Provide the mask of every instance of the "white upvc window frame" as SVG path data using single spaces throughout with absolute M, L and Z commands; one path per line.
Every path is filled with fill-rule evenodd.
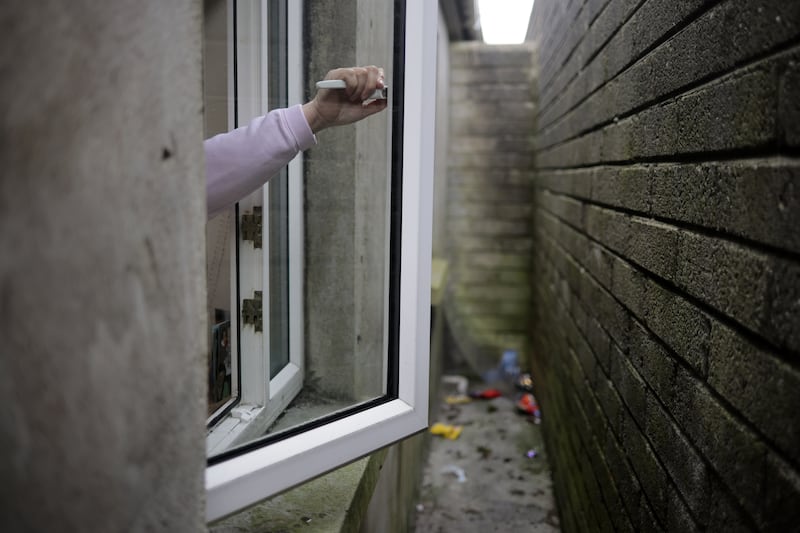
M 210 456 L 259 437 L 283 412 L 303 386 L 304 370 L 302 301 L 303 229 L 303 159 L 297 156 L 288 166 L 289 260 L 291 267 L 289 286 L 289 362 L 274 378 L 270 377 L 270 349 L 269 299 L 263 299 L 262 332 L 256 332 L 253 327 L 241 327 L 239 312 L 231 312 L 232 354 L 241 353 L 241 359 L 233 356 L 233 375 L 242 378 L 232 380 L 232 398 L 216 412 L 230 411 L 209 429 L 206 440 L 206 453 Z M 233 2 L 228 2 L 228 19 L 239 28 L 234 47 L 233 32 L 229 32 L 229 94 L 234 95 L 239 103 L 235 106 L 231 97 L 229 106 L 230 130 L 269 111 L 268 27 L 266 0 L 251 3 L 249 11 L 233 10 Z M 244 299 L 252 298 L 255 290 L 269 293 L 269 187 L 265 186 L 239 202 L 239 217 L 261 205 L 263 216 L 261 249 L 239 237 L 239 265 L 234 252 L 230 255 L 231 271 L 239 273 L 231 279 L 232 309 L 242 309 Z M 288 1 L 287 6 L 287 32 L 288 106 L 302 102 L 302 3 Z M 239 64 L 237 79 L 234 84 L 234 61 Z M 231 242 L 235 242 L 236 227 L 231 225 Z
M 406 0 L 403 102 L 402 220 L 400 250 L 399 315 L 397 397 L 380 404 L 212 465 L 206 469 L 207 521 L 216 520 L 425 429 L 428 421 L 431 238 L 432 218 L 436 61 L 437 3 L 424 0 Z M 289 49 L 302 50 L 302 43 L 292 42 Z

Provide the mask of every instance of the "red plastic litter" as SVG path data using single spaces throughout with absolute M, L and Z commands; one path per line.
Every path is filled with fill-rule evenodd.
M 496 398 L 502 396 L 502 393 L 496 389 L 491 388 L 480 391 L 475 391 L 470 393 L 469 396 L 473 398 L 480 399 L 491 399 Z
M 540 416 L 540 410 L 535 398 L 533 394 L 527 393 L 522 395 L 516 404 L 517 409 L 523 413 L 536 416 Z

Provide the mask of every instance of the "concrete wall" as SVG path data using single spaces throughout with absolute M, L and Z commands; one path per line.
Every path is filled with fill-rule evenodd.
M 0 51 L 0 99 L 3 109 L 0 131 L 0 295 L 2 346 L 0 381 L 0 522 L 4 531 L 200 531 L 204 521 L 205 292 L 203 259 L 205 214 L 201 98 L 201 4 L 188 1 L 146 3 L 127 1 L 102 4 L 4 2 L 0 8 L 2 33 Z
M 535 227 L 533 348 L 535 380 L 543 407 L 548 448 L 554 461 L 554 477 L 564 530 L 787 531 L 800 524 L 800 417 L 800 304 L 800 120 L 800 3 L 782 1 L 536 0 L 530 36 L 539 43 L 539 95 Z
M 388 164 L 390 160 L 389 112 L 384 112 L 351 126 L 328 129 L 318 134 L 319 144 L 306 153 L 305 213 L 306 235 L 306 356 L 307 370 L 323 395 L 350 400 L 362 400 L 383 394 L 384 361 L 374 355 L 385 352 L 384 321 L 386 307 L 384 270 L 388 271 Z M 357 65 L 378 65 L 384 68 L 387 84 L 392 84 L 393 8 L 392 4 L 353 0 L 345 2 L 326 0 L 309 3 L 305 6 L 307 74 L 309 96 L 314 94 L 313 83 L 334 68 Z
M 531 87 L 533 83 L 533 49 L 530 45 L 508 46 L 492 46 L 477 42 L 459 42 L 451 45 L 451 66 L 449 92 L 450 114 L 450 140 L 448 144 L 447 221 L 446 255 L 450 274 L 445 307 L 455 346 L 473 368 L 485 370 L 495 365 L 505 348 L 515 348 L 524 354 L 527 348 L 530 299 L 529 271 L 532 238 L 530 229 L 533 124 L 534 106 Z

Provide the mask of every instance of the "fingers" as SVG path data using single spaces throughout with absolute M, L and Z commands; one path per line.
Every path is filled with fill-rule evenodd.
M 373 66 L 365 67 L 365 73 L 366 81 L 364 89 L 361 94 L 361 101 L 365 100 L 377 89 L 382 88 L 383 84 L 383 71 L 377 67 Z
M 387 107 L 388 103 L 384 98 L 380 100 L 375 100 L 366 105 L 362 106 L 363 112 L 362 118 L 366 118 L 383 110 Z
M 325 79 L 339 79 L 345 81 L 346 85 L 345 93 L 348 100 L 352 102 L 361 102 L 367 99 L 377 89 L 383 88 L 385 84 L 384 79 L 384 72 L 382 68 L 374 66 L 369 66 L 365 67 L 356 67 L 335 69 L 328 72 Z

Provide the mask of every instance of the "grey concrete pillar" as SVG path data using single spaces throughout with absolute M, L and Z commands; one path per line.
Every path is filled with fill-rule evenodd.
M 205 215 L 200 68 L 201 4 L 182 0 L 168 3 L 124 1 L 110 3 L 38 2 L 4 2 L 0 8 L 0 166 L 0 345 L 0 522 L 4 531 L 196 531 L 203 530 L 205 298 L 203 257 Z

